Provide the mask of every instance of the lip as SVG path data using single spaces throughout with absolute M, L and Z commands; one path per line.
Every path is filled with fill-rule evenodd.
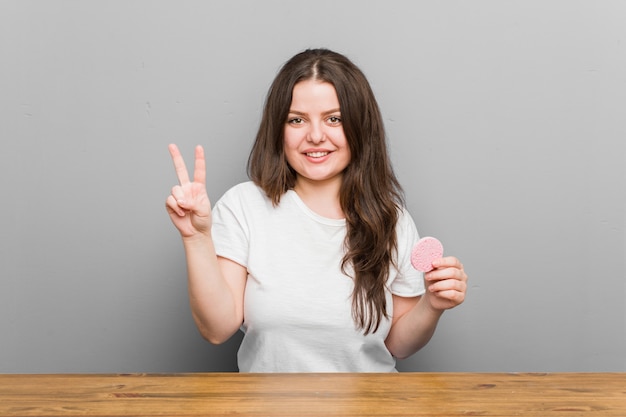
M 303 150 L 302 153 L 306 153 L 323 152 L 332 152 L 332 150 L 331 149 L 323 148 L 307 148 Z
M 313 163 L 321 163 L 327 160 L 333 152 L 332 150 L 315 148 L 313 149 L 308 149 L 302 152 L 303 156 L 309 161 Z M 321 156 L 311 156 L 315 154 L 326 154 Z

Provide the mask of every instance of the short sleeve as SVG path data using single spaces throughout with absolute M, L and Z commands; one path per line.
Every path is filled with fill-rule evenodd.
M 231 260 L 243 266 L 248 266 L 249 248 L 249 228 L 244 209 L 245 205 L 245 200 L 242 185 L 234 187 L 227 191 L 215 205 L 212 211 L 212 226 L 211 233 L 217 255 Z
M 391 293 L 398 296 L 407 297 L 413 297 L 423 295 L 425 291 L 423 273 L 414 269 L 411 263 L 411 252 L 419 237 L 414 221 L 406 209 L 402 209 L 397 225 L 396 230 L 398 242 L 398 256 L 397 260 L 398 266 L 395 277 L 390 284 Z

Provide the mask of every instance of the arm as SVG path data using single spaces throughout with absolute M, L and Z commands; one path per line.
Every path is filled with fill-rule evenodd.
M 244 267 L 236 263 L 216 255 L 211 234 L 212 223 L 210 202 L 206 193 L 205 174 L 206 170 L 203 149 L 198 146 L 195 153 L 194 181 L 190 181 L 182 156 L 175 145 L 170 145 L 169 149 L 171 154 L 180 184 L 172 188 L 171 194 L 166 201 L 166 208 L 174 225 L 180 232 L 185 250 L 187 263 L 189 297 L 193 317 L 198 328 L 203 337 L 215 344 L 224 342 L 236 332 L 243 321 L 243 297 L 247 273 Z
M 190 304 L 193 318 L 202 336 L 211 343 L 218 344 L 225 342 L 238 330 L 243 322 L 243 299 L 247 273 L 246 268 L 230 260 L 216 256 L 212 238 L 195 241 L 190 241 L 183 239 L 186 255 L 188 275 L 188 288 Z
M 462 264 L 455 257 L 446 257 L 433 262 L 434 270 L 424 275 L 427 287 L 425 294 L 419 297 L 405 297 L 393 296 L 393 314 L 391 330 L 385 342 L 393 356 L 401 359 L 406 358 L 416 352 L 428 343 L 434 334 L 439 319 L 445 310 L 455 307 L 464 301 L 467 285 L 467 276 L 464 271 Z

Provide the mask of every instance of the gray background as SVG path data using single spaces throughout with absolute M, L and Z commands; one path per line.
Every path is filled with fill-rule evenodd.
M 267 88 L 283 61 L 306 47 L 326 46 L 347 54 L 365 71 L 376 93 L 385 118 L 393 160 L 421 234 L 440 237 L 448 253 L 461 257 L 472 280 L 465 305 L 446 313 L 433 340 L 425 349 L 398 365 L 406 371 L 626 371 L 625 237 L 626 127 L 626 1 L 318 1 L 311 3 L 288 1 L 1 1 L 0 6 L 0 236 L 0 372 L 170 372 L 236 370 L 235 354 L 240 334 L 223 346 L 212 346 L 199 337 L 188 310 L 183 249 L 164 209 L 164 200 L 176 180 L 166 146 L 176 141 L 189 161 L 196 143 L 207 147 L 209 195 L 215 202 L 227 188 L 246 179 L 245 166 Z

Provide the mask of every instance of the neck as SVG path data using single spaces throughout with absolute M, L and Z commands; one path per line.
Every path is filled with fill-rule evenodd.
M 339 195 L 341 184 L 341 177 L 326 181 L 311 181 L 298 176 L 294 189 L 302 201 L 312 210 L 316 213 L 324 217 L 336 219 L 341 219 L 345 218 L 340 202 Z

